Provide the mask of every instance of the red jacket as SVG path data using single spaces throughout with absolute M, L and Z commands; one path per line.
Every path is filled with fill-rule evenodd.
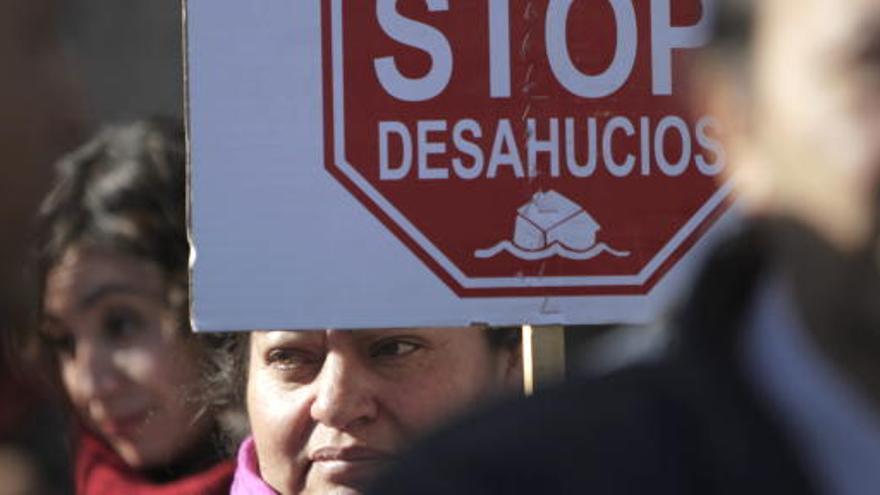
M 164 483 L 157 483 L 148 479 L 141 473 L 127 466 L 122 460 L 110 447 L 90 433 L 80 435 L 75 465 L 75 476 L 76 494 L 82 495 L 225 495 L 229 493 L 235 466 L 234 460 L 225 460 L 196 473 Z

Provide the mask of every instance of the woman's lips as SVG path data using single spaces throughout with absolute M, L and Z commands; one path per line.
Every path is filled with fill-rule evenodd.
M 361 484 L 374 476 L 377 470 L 390 461 L 393 457 L 388 453 L 383 451 L 365 447 L 324 447 L 310 453 L 309 458 L 312 462 L 312 469 L 317 471 L 328 480 L 335 483 L 346 485 L 356 485 Z
M 323 447 L 315 450 L 308 456 L 313 462 L 336 461 L 359 461 L 386 460 L 391 457 L 389 453 L 376 449 L 366 447 L 354 446 L 349 447 Z
M 121 436 L 130 436 L 140 432 L 148 417 L 148 412 L 144 411 L 135 413 L 115 416 L 99 421 L 98 425 L 101 431 L 108 435 Z

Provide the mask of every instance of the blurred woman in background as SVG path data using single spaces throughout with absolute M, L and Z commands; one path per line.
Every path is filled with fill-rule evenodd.
M 185 218 L 185 150 L 183 130 L 176 122 L 153 120 L 108 129 L 59 162 L 57 181 L 41 207 L 38 273 L 42 291 L 39 329 L 29 341 L 51 356 L 60 384 L 75 415 L 76 431 L 75 485 L 79 494 L 227 494 L 235 464 L 223 459 L 218 440 L 220 429 L 214 415 L 198 401 L 200 376 L 207 371 L 207 337 L 192 335 L 188 321 L 188 247 Z

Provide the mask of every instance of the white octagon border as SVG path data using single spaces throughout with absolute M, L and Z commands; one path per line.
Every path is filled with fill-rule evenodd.
M 729 181 L 719 188 L 651 260 L 637 275 L 613 276 L 565 276 L 543 277 L 492 277 L 478 278 L 468 277 L 405 217 L 400 211 L 383 196 L 348 162 L 345 153 L 343 37 L 342 10 L 343 0 L 332 0 L 331 11 L 331 45 L 333 96 L 334 165 L 341 171 L 408 235 L 464 289 L 531 289 L 536 288 L 642 286 L 725 199 L 733 188 Z

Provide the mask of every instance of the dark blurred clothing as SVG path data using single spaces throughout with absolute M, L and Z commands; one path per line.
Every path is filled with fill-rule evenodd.
M 809 332 L 797 308 L 791 286 L 780 273 L 769 273 L 757 288 L 743 339 L 744 368 L 752 386 L 781 420 L 781 424 L 822 493 L 854 495 L 875 495 L 880 485 L 880 418 L 869 398 L 853 379 L 832 363 Z
M 739 494 L 752 493 L 805 494 L 817 492 L 816 475 L 793 443 L 776 410 L 760 397 L 747 372 L 742 353 L 744 337 L 756 286 L 768 268 L 758 236 L 752 231 L 721 247 L 696 285 L 693 296 L 679 318 L 666 356 L 599 378 L 575 380 L 531 398 L 499 406 L 437 433 L 377 484 L 372 494 L 454 494 L 573 493 L 608 494 L 634 493 L 669 494 Z
M 1 355 L 0 357 L 0 402 L 3 406 L 0 410 L 0 438 L 4 438 L 14 433 L 20 426 L 26 413 L 32 406 L 35 400 L 27 390 L 25 385 L 14 379 L 8 371 Z
M 36 379 L 26 380 L 21 373 L 13 373 L 10 366 L 3 359 L 0 352 L 0 458 L 0 493 L 35 493 L 57 495 L 73 493 L 71 477 L 72 472 L 65 414 L 63 405 L 49 398 L 51 394 L 46 390 L 47 384 Z M 29 478 L 29 484 L 22 486 L 20 492 L 3 490 L 14 490 L 6 485 L 8 476 Z M 23 469 L 31 473 L 26 476 L 15 472 Z M 2 465 L 11 460 L 12 465 Z
M 112 449 L 89 433 L 82 433 L 80 440 L 76 460 L 75 474 L 76 494 L 81 495 L 224 495 L 228 494 L 236 464 L 231 460 L 224 460 L 183 475 L 168 468 L 170 481 L 164 482 L 152 480 L 143 473 L 127 466 Z

